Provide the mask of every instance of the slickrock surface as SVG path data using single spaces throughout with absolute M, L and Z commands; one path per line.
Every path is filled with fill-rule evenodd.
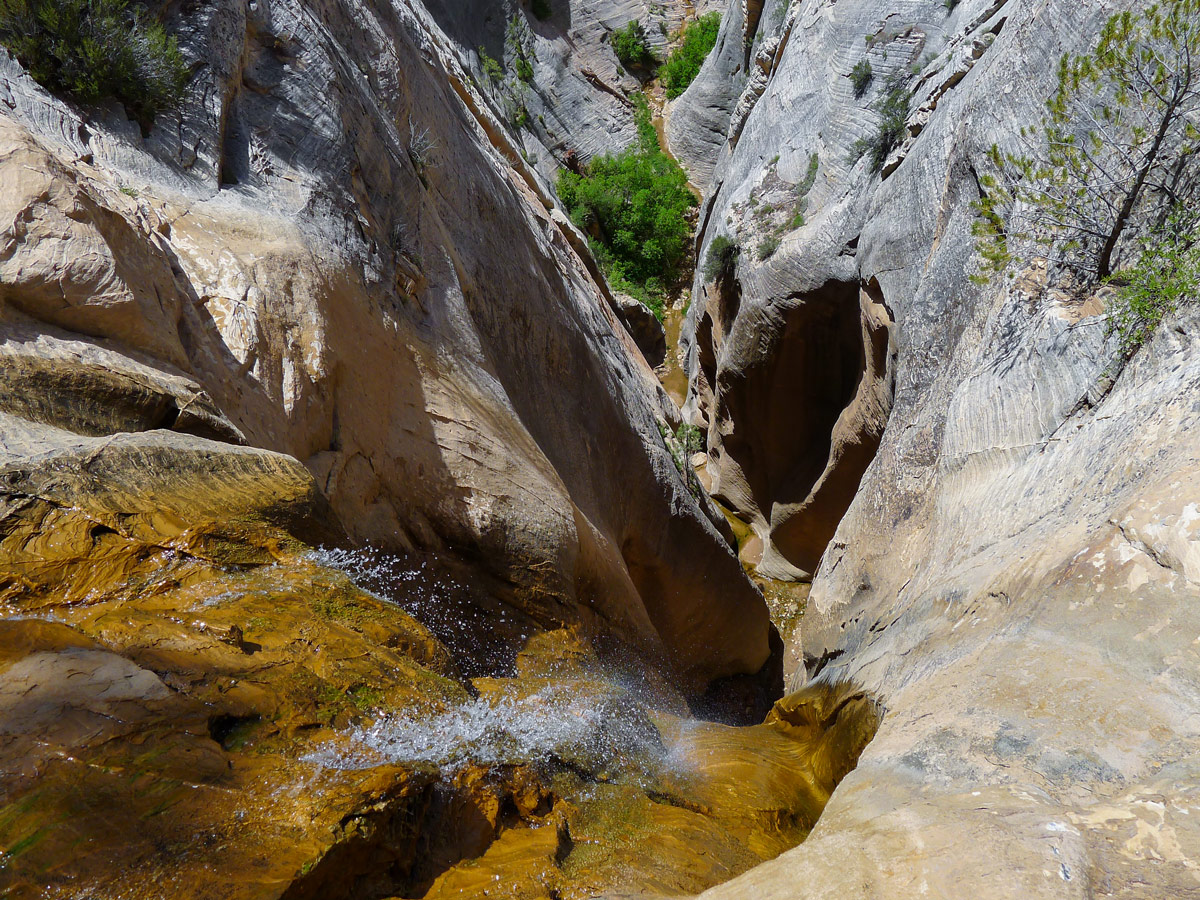
M 43 92 L 9 60 L 0 66 L 7 111 L 0 121 L 4 259 L 0 264 L 0 408 L 12 416 L 93 437 L 137 431 L 151 449 L 163 428 L 287 454 L 303 462 L 351 538 L 395 551 L 452 554 L 529 628 L 576 625 L 643 650 L 693 694 L 725 676 L 754 674 L 768 661 L 767 609 L 726 548 L 727 528 L 714 507 L 687 491 L 660 436 L 660 425 L 674 429 L 679 417 L 625 330 L 614 298 L 595 281 L 579 235 L 551 208 L 550 188 L 520 154 L 527 135 L 503 124 L 503 108 L 471 55 L 490 27 L 503 43 L 506 17 L 468 17 L 474 31 L 455 44 L 439 27 L 465 12 L 413 4 L 226 2 L 172 10 L 169 19 L 196 71 L 183 110 L 165 115 L 145 140 L 118 110 L 77 110 Z M 516 6 L 511 15 L 551 36 L 536 39 L 536 54 L 581 53 L 554 102 L 575 113 L 607 95 L 581 77 L 587 61 L 616 60 L 602 36 L 645 9 L 631 5 L 539 20 Z M 578 153 L 590 153 L 587 115 L 579 115 Z M 624 111 L 612 142 L 632 125 Z
M 1089 49 L 1101 24 L 1122 3 L 965 0 L 959 3 L 816 0 L 791 4 L 777 31 L 758 35 L 753 73 L 726 120 L 727 143 L 692 165 L 714 167 L 701 245 L 724 233 L 742 243 L 735 277 L 697 288 L 689 323 L 691 393 L 688 412 L 709 427 L 708 473 L 716 492 L 752 523 L 764 547 L 759 571 L 813 580 L 808 610 L 788 656 L 806 659 L 808 677 L 856 680 L 886 707 L 881 730 L 803 845 L 704 896 L 715 898 L 1200 897 L 1200 829 L 1196 759 L 1200 759 L 1200 590 L 1195 582 L 1199 367 L 1194 315 L 1173 319 L 1118 377 L 1103 316 L 1105 296 L 1075 299 L 1045 289 L 1044 271 L 1020 265 L 1015 278 L 973 285 L 972 208 L 988 148 L 1037 123 L 1062 53 Z M 877 176 L 849 157 L 852 143 L 876 127 L 872 104 L 891 72 L 905 73 L 914 95 L 906 139 Z M 677 108 L 716 89 L 716 74 L 731 63 L 738 22 L 731 15 L 715 58 Z M 800 227 L 784 228 L 778 250 L 760 260 L 760 243 L 796 210 L 813 153 L 820 159 Z M 876 73 L 866 96 L 856 100 L 847 74 L 865 56 Z

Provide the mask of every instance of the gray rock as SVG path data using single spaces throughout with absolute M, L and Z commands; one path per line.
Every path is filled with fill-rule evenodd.
M 618 304 L 621 316 L 626 328 L 649 364 L 656 367 L 664 362 L 666 355 L 666 335 L 663 326 L 648 308 L 636 299 L 628 295 L 618 293 L 614 296 Z
M 809 575 L 817 544 L 798 544 L 791 538 L 831 520 L 815 514 L 820 491 L 805 492 L 799 470 L 836 472 L 838 440 L 850 418 L 871 422 L 879 444 L 818 563 L 801 635 L 807 667 L 793 677 L 856 681 L 887 709 L 881 729 L 805 844 L 705 895 L 712 898 L 969 896 L 979 898 L 1123 896 L 1183 897 L 1195 894 L 1200 828 L 1183 810 L 1195 805 L 1200 723 L 1195 522 L 1197 393 L 1200 383 L 1194 313 L 1169 324 L 1111 385 L 1113 354 L 1103 315 L 1105 295 L 1077 299 L 1046 289 L 1044 269 L 1022 264 L 1015 278 L 974 285 L 973 204 L 990 145 L 1011 143 L 1021 126 L 1037 123 L 1063 53 L 1088 48 L 1107 15 L 1130 4 L 964 0 L 948 12 L 940 1 L 886 4 L 871 0 L 826 0 L 794 5 L 764 84 L 744 94 L 713 180 L 700 256 L 719 233 L 743 243 L 735 275 L 714 285 L 698 284 L 687 328 L 692 385 L 688 413 L 709 424 L 709 474 L 768 544 L 763 564 L 776 574 Z M 869 301 L 893 322 L 878 391 L 847 390 L 837 372 L 856 369 L 863 342 L 847 341 L 821 363 L 810 363 L 813 345 L 827 346 L 835 332 L 798 312 L 823 301 L 831 284 Z M 851 145 L 876 127 L 872 104 L 886 75 L 915 65 L 909 135 L 876 176 L 850 157 Z M 821 162 L 800 227 L 784 231 L 777 251 L 762 260 L 757 248 L 779 221 L 755 211 L 801 183 L 813 152 Z M 876 72 L 873 90 L 857 101 L 845 76 L 866 55 Z M 806 401 L 832 393 L 845 398 L 841 413 Z M 872 416 L 854 415 L 866 397 Z

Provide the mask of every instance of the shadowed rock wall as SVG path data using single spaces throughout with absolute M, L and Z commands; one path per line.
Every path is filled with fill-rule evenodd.
M 572 624 L 640 649 L 672 671 L 686 691 L 699 692 L 713 679 L 756 672 L 769 657 L 766 608 L 727 547 L 725 523 L 710 505 L 691 496 L 660 437 L 659 422 L 674 428 L 678 416 L 622 326 L 569 224 L 552 210 L 551 195 L 468 58 L 419 3 L 224 1 L 167 8 L 194 75 L 182 111 L 164 115 L 145 140 L 118 108 L 82 111 L 45 93 L 8 60 L 0 68 L 9 110 L 0 122 L 5 240 L 0 309 L 4 339 L 0 376 L 11 389 L 5 412 L 90 435 L 169 428 L 284 453 L 303 461 L 351 537 L 399 552 L 440 553 L 514 612 L 506 637 L 517 642 L 533 628 Z

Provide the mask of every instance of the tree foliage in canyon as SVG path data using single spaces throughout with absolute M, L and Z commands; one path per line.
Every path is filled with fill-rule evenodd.
M 625 68 L 633 68 L 654 63 L 654 56 L 649 45 L 644 26 L 640 22 L 630 21 L 625 28 L 614 31 L 611 40 L 611 45 L 615 54 Z
M 715 45 L 721 24 L 721 13 L 712 12 L 702 16 L 686 28 L 681 45 L 672 51 L 659 73 L 668 97 L 675 98 L 681 95 L 697 76 L 704 61 Z
M 49 90 L 89 104 L 112 98 L 121 102 L 145 129 L 160 111 L 174 107 L 180 102 L 190 74 L 174 37 L 168 35 L 162 25 L 138 5 L 124 0 L 0 0 L 0 42 L 25 68 L 33 78 Z
M 635 296 L 661 318 L 664 288 L 675 279 L 690 242 L 691 228 L 687 215 L 697 202 L 679 165 L 661 150 L 645 99 L 638 95 L 636 116 L 639 136 L 636 144 L 620 153 L 595 157 L 581 174 L 563 169 L 556 184 L 559 197 L 575 224 L 587 234 L 593 251 L 613 286 Z
M 879 122 L 874 134 L 856 141 L 851 148 L 850 159 L 855 163 L 864 156 L 868 157 L 872 172 L 880 172 L 892 151 L 901 144 L 905 137 L 912 96 L 907 85 L 907 80 L 903 74 L 895 74 L 888 79 L 885 92 L 871 107 L 879 114 Z
M 1137 261 L 1121 273 L 1116 298 L 1110 309 L 1110 330 L 1118 335 L 1120 358 L 1127 359 L 1150 338 L 1164 318 L 1185 303 L 1195 300 L 1200 284 L 1200 251 L 1196 246 L 1197 215 L 1191 210 L 1182 209 L 1172 214 L 1169 220 L 1150 234 L 1143 243 L 1143 249 Z
M 1022 132 L 1022 152 L 990 151 L 994 171 L 981 179 L 983 193 L 975 229 L 986 276 L 1005 270 L 1022 244 L 1091 283 L 1111 277 L 1131 255 L 1155 252 L 1156 239 L 1185 220 L 1172 213 L 1196 202 L 1200 136 L 1196 123 L 1200 102 L 1200 0 L 1160 0 L 1138 14 L 1126 10 L 1108 20 L 1093 52 L 1062 58 L 1056 88 L 1040 128 Z

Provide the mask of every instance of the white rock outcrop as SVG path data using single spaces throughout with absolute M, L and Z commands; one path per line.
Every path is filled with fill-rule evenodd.
M 1039 120 L 1062 54 L 1088 49 L 1108 15 L 1138 3 L 963 0 L 949 9 L 941 1 L 811 0 L 792 3 L 777 32 L 756 37 L 761 47 L 779 46 L 728 113 L 726 141 L 696 166 L 713 165 L 700 248 L 724 234 L 742 245 L 736 272 L 715 284 L 697 283 L 688 326 L 692 389 L 687 412 L 709 427 L 709 476 L 765 541 L 761 569 L 814 582 L 800 642 L 807 665 L 791 677 L 855 681 L 876 697 L 885 713 L 881 729 L 805 844 L 704 896 L 713 898 L 1188 897 L 1200 895 L 1200 823 L 1196 819 L 1200 748 L 1200 591 L 1194 579 L 1200 377 L 1194 312 L 1172 319 L 1116 380 L 1101 296 L 1076 301 L 1047 290 L 1039 268 L 979 287 L 970 224 L 988 148 Z M 906 139 L 876 176 L 849 151 L 877 122 L 871 105 L 892 72 L 905 73 L 913 98 Z M 783 229 L 778 249 L 763 258 L 757 249 L 785 218 L 762 208 L 796 209 L 803 198 L 803 225 Z M 863 57 L 873 63 L 874 87 L 857 100 L 847 75 Z M 874 319 L 887 335 L 874 344 L 853 334 Z M 798 191 L 815 153 L 820 168 L 805 198 Z M 731 17 L 721 46 L 730 47 L 738 27 Z M 840 473 L 857 488 L 829 492 Z

